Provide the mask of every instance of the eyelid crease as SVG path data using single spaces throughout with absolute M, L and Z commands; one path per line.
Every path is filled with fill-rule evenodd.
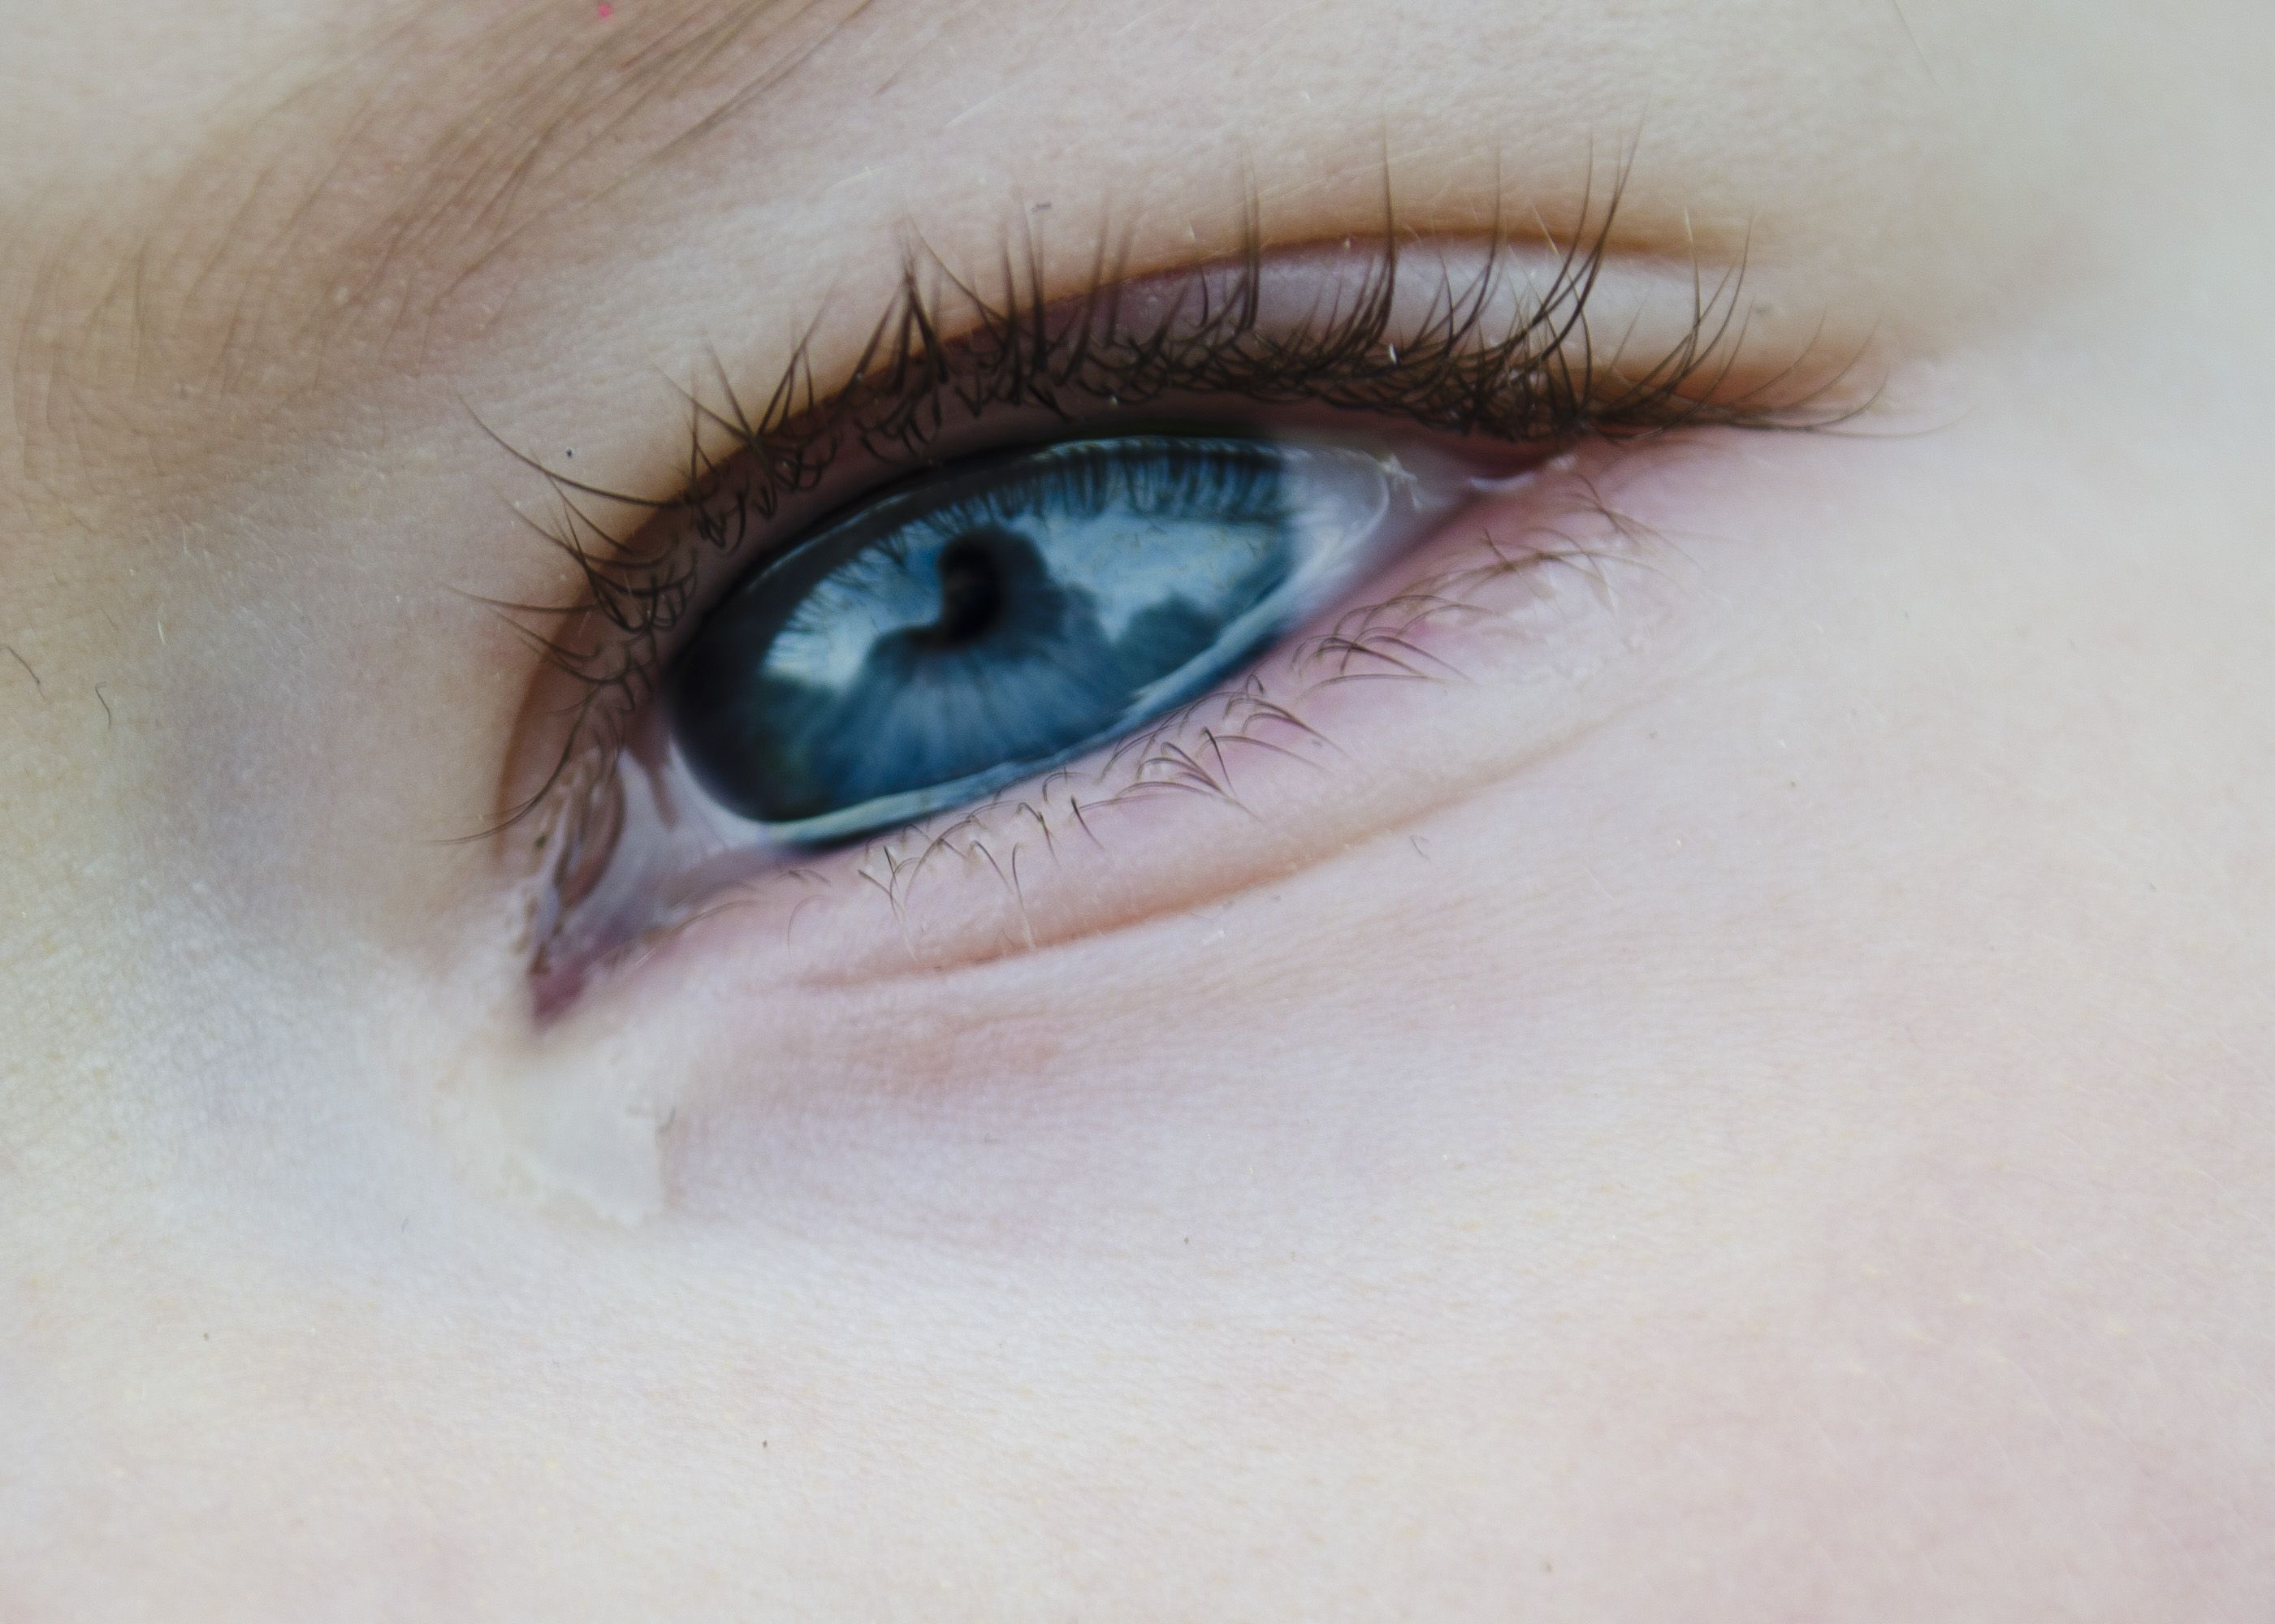
M 550 750 L 510 762 L 500 828 L 533 822 L 536 860 L 559 880 L 606 850 L 608 769 L 624 723 L 654 690 L 672 641 L 722 570 L 758 563 L 787 510 L 812 497 L 841 459 L 856 456 L 888 470 L 923 466 L 946 438 L 1000 414 L 1024 414 L 1062 434 L 1090 416 L 1233 404 L 1403 423 L 1449 437 L 1544 450 L 1587 437 L 1622 440 L 1694 426 L 1820 427 L 1855 415 L 1846 388 L 1860 358 L 1823 357 L 1817 336 L 1765 368 L 1749 353 L 1744 258 L 1719 270 L 1691 267 L 1674 330 L 1648 335 L 1651 314 L 1635 296 L 1606 322 L 1617 191 L 1599 215 L 1550 253 L 1500 230 L 1481 239 L 1418 239 L 1400 232 L 1390 212 L 1379 238 L 1268 251 L 1252 208 L 1241 252 L 1182 270 L 1124 278 L 1115 245 L 1102 239 L 1072 292 L 1058 293 L 1038 233 L 1006 244 L 991 287 L 957 273 L 926 246 L 909 250 L 894 298 L 833 383 L 820 376 L 809 330 L 762 399 L 747 399 L 715 360 L 711 390 L 684 390 L 689 419 L 682 493 L 661 501 L 578 480 L 498 442 L 551 482 L 560 514 L 539 533 L 574 566 L 584 592 L 571 607 L 495 604 L 543 657 L 567 716 Z M 1669 281 L 1670 267 L 1620 255 L 1618 267 Z M 1303 278 L 1324 263 L 1341 273 L 1322 288 Z

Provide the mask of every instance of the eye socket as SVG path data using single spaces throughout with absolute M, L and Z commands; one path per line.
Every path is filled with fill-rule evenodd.
M 1361 574 L 1430 502 L 1395 457 L 1355 446 L 1186 434 L 1147 434 L 1068 442 L 926 477 L 828 525 L 736 586 L 691 641 L 669 679 L 671 736 L 696 781 L 760 840 L 794 846 L 843 841 L 950 809 L 1073 759 L 1200 695 Z

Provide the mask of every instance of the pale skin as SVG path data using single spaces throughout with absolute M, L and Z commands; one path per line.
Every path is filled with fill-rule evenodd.
M 2238 1619 L 2275 1595 L 2275 507 L 2268 498 L 2275 34 L 2260 5 L 1854 0 L 908 5 L 777 13 L 685 0 L 444 8 L 1 4 L 0 330 L 16 338 L 0 441 L 0 1613 L 11 1619 Z M 530 1013 L 527 868 L 488 825 L 525 749 L 538 657 L 468 595 L 571 606 L 579 584 L 525 525 L 548 487 L 502 447 L 667 495 L 706 367 L 763 393 L 809 329 L 825 374 L 875 315 L 911 235 L 973 267 L 1040 215 L 1075 273 L 1109 230 L 1156 272 L 1233 250 L 1252 200 L 1269 247 L 1379 230 L 1386 173 L 1417 240 L 1473 234 L 1498 208 L 1538 251 L 1622 174 L 1615 281 L 1647 329 L 1692 276 L 1744 263 L 1759 367 L 1837 352 L 1860 413 L 1832 434 L 1721 429 L 1608 472 L 1609 502 L 1659 550 L 1586 614 L 1501 644 L 1494 678 L 1335 691 L 1349 762 L 1267 816 L 1165 804 L 1019 894 L 952 880 L 918 948 L 874 906 L 707 924 L 542 1024 Z

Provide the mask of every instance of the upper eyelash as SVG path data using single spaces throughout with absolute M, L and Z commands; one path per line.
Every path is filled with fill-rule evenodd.
M 1479 270 L 1459 285 L 1447 274 L 1420 321 L 1393 336 L 1403 236 L 1387 203 L 1379 253 L 1353 298 L 1335 302 L 1326 320 L 1274 330 L 1258 309 L 1268 252 L 1253 203 L 1237 253 L 1184 269 L 1179 291 L 1152 321 L 1133 324 L 1116 257 L 1101 246 L 1080 291 L 1051 298 L 1039 241 L 1032 230 L 1001 254 L 1000 293 L 991 297 L 921 248 L 907 252 L 896 292 L 837 389 L 826 391 L 802 343 L 755 412 L 715 362 L 717 404 L 689 390 L 689 458 L 680 494 L 661 502 L 580 481 L 506 446 L 548 480 L 562 502 L 560 520 L 537 529 L 577 567 L 584 591 L 569 608 L 492 603 L 578 691 L 548 770 L 497 827 L 510 827 L 584 777 L 579 763 L 606 763 L 621 725 L 655 687 L 671 637 L 692 610 L 703 555 L 743 551 L 792 498 L 813 489 L 840 457 L 854 449 L 886 465 L 918 464 L 945 428 L 1012 407 L 1036 408 L 1071 423 L 1084 409 L 1138 410 L 1167 400 L 1207 398 L 1318 406 L 1397 419 L 1435 432 L 1520 444 L 1549 444 L 1590 434 L 1628 438 L 1689 426 L 1818 427 L 1849 414 L 1815 411 L 1830 385 L 1779 393 L 1802 374 L 1799 365 L 1733 399 L 1721 394 L 1742 336 L 1742 261 L 1711 285 L 1697 281 L 1689 319 L 1679 340 L 1638 371 L 1603 366 L 1586 319 L 1619 207 L 1616 185 L 1606 208 L 1561 250 L 1547 285 L 1498 334 L 1483 331 L 1517 244 L 1498 229 L 1487 238 Z M 551 825 L 566 837 L 553 853 L 557 872 L 593 835 L 574 816 Z M 641 522 L 621 536 L 591 514 L 588 501 L 630 509 Z

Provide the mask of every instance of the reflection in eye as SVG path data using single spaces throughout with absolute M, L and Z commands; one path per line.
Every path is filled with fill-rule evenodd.
M 694 776 L 724 807 L 782 842 L 847 839 L 953 807 L 1077 755 L 1202 693 L 1361 570 L 1407 475 L 1381 454 L 1327 445 L 1155 434 L 1068 443 L 926 480 L 835 523 L 750 577 L 714 613 L 682 657 L 672 684 L 673 735 Z

